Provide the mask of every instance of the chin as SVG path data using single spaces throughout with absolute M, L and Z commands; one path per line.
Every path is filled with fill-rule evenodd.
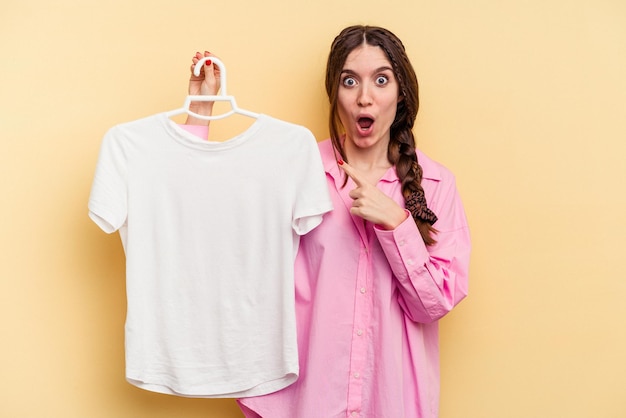
M 364 135 L 357 135 L 353 137 L 352 141 L 357 147 L 362 148 L 367 148 L 377 144 L 381 142 L 382 140 L 380 137 L 373 134 L 362 136 Z

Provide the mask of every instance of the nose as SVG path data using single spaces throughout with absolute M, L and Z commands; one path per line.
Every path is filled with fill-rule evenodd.
M 362 107 L 368 106 L 372 104 L 373 100 L 369 89 L 367 86 L 362 86 L 359 90 L 357 97 L 357 104 Z

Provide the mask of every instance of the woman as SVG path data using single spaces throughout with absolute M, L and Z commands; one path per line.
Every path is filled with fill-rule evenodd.
M 387 29 L 365 26 L 352 26 L 343 30 L 333 42 L 327 64 L 326 87 L 330 102 L 330 139 L 319 144 L 334 208 L 312 232 L 302 237 L 296 261 L 296 300 L 300 372 L 298 381 L 285 389 L 265 396 L 240 399 L 239 403 L 246 417 L 281 418 L 332 418 L 336 417 L 433 418 L 438 416 L 439 382 L 438 321 L 467 295 L 470 240 L 465 214 L 451 172 L 416 149 L 412 130 L 418 108 L 418 86 L 416 76 L 401 41 Z

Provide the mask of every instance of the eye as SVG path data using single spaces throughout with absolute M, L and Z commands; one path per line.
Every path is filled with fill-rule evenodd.
M 343 79 L 342 84 L 346 87 L 352 87 L 356 85 L 357 83 L 354 77 L 348 76 Z
M 389 82 L 389 78 L 387 76 L 381 75 L 376 78 L 376 84 L 380 86 L 387 84 Z

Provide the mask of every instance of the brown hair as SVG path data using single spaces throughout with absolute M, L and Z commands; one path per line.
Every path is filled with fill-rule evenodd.
M 397 105 L 396 114 L 390 130 L 391 137 L 388 149 L 388 159 L 396 168 L 397 175 L 401 182 L 406 207 L 411 213 L 426 244 L 431 245 L 437 243 L 431 235 L 437 232 L 432 225 L 438 219 L 428 207 L 421 184 L 422 176 L 422 169 L 418 162 L 415 147 L 415 139 L 412 131 L 419 105 L 417 77 L 400 39 L 388 30 L 379 27 L 358 25 L 345 28 L 333 41 L 327 63 L 325 84 L 330 103 L 329 130 L 333 145 L 342 158 L 347 161 L 341 138 L 342 132 L 338 111 L 338 95 L 341 73 L 348 55 L 355 49 L 365 43 L 372 46 L 378 46 L 384 51 L 390 62 L 399 86 L 399 94 L 401 98 Z

